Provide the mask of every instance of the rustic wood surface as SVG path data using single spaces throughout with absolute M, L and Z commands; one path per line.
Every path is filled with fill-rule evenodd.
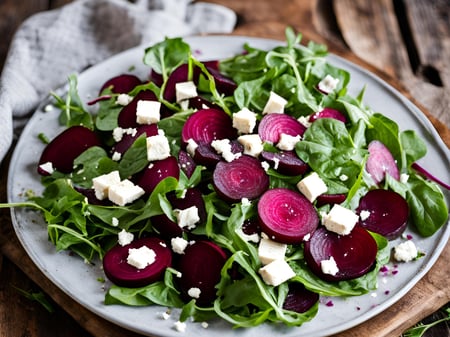
M 450 148 L 450 0 L 381 0 L 377 1 L 355 0 L 280 0 L 276 1 L 246 0 L 210 0 L 231 7 L 240 17 L 234 34 L 283 39 L 285 26 L 289 25 L 304 33 L 306 40 L 310 39 L 328 44 L 331 50 L 378 73 L 382 78 L 393 83 L 424 110 Z M 0 210 L 0 248 L 3 255 L 0 259 L 0 335 L 7 337 L 28 336 L 32 337 L 55 336 L 107 336 L 118 337 L 135 335 L 103 320 L 71 300 L 40 273 L 20 246 L 13 232 L 8 210 Z M 434 267 L 403 299 L 375 318 L 338 336 L 377 336 L 381 337 L 398 336 L 405 330 L 421 320 L 426 323 L 443 317 L 442 307 L 447 306 L 450 298 L 449 272 L 450 244 L 446 248 Z M 0 0 L 0 35 L 2 39 L 0 46 L 0 70 L 3 64 L 13 32 L 24 19 L 36 12 L 61 6 L 72 0 L 24 0 Z M 45 293 L 55 311 L 51 314 L 41 305 L 24 297 L 17 289 L 25 290 L 36 294 Z M 6 201 L 6 182 L 7 158 L 0 166 L 0 202 Z M 426 332 L 425 337 L 441 337 L 450 336 L 447 324 L 442 324 Z

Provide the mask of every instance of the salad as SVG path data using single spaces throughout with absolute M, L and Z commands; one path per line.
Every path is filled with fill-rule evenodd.
M 89 262 L 102 260 L 106 277 L 114 284 L 107 291 L 104 303 L 142 306 L 155 305 L 181 309 L 180 323 L 191 317 L 200 322 L 219 317 L 238 327 L 252 327 L 267 322 L 281 323 L 298 327 L 316 316 L 320 296 L 359 296 L 376 288 L 379 271 L 392 258 L 389 241 L 400 236 L 408 224 L 423 236 L 431 236 L 448 221 L 448 210 L 443 194 L 434 179 L 424 179 L 414 163 L 427 152 L 424 143 L 412 130 L 400 131 L 396 123 L 363 104 L 364 89 L 356 98 L 347 93 L 348 73 L 327 63 L 325 46 L 315 44 L 300 45 L 301 37 L 287 28 L 285 45 L 266 51 L 246 45 L 244 53 L 226 60 L 199 62 L 182 38 L 167 39 L 146 49 L 143 62 L 149 66 L 149 78 L 141 79 L 129 74 L 118 74 L 106 83 L 99 83 L 99 96 L 87 103 L 97 108 L 91 114 L 78 96 L 76 77 L 71 76 L 66 98 L 55 95 L 56 105 L 61 108 L 60 122 L 68 128 L 50 142 L 40 135 L 46 143 L 37 168 L 45 188 L 42 196 L 29 195 L 29 201 L 20 205 L 40 209 L 46 219 L 49 238 L 59 250 L 70 250 Z M 421 257 L 410 239 L 394 250 L 394 258 L 402 262 Z

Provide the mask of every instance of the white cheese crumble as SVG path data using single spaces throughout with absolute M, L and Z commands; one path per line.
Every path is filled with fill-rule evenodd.
M 162 160 L 168 158 L 170 155 L 170 146 L 167 138 L 162 134 L 158 134 L 158 135 L 147 137 L 146 141 L 147 143 L 147 158 L 149 161 Z
M 174 209 L 173 212 L 177 220 L 179 227 L 183 228 L 192 229 L 196 227 L 196 225 L 200 220 L 198 213 L 198 209 L 195 205 L 190 207 L 182 210 L 178 209 Z
M 327 215 L 325 215 L 322 219 L 323 224 L 327 229 L 340 235 L 348 235 L 352 230 L 358 221 L 359 217 L 351 210 L 343 207 L 337 204 L 335 204 Z
M 146 246 L 143 246 L 139 248 L 130 248 L 128 251 L 127 263 L 134 267 L 138 269 L 143 269 L 150 265 L 154 263 L 156 259 L 156 253 L 151 249 Z
M 147 100 L 140 100 L 137 102 L 136 117 L 136 122 L 139 124 L 157 124 L 160 120 L 160 114 L 161 102 L 157 101 Z
M 251 134 L 247 135 L 243 135 L 238 137 L 238 142 L 244 146 L 244 154 L 249 155 L 254 157 L 258 157 L 261 153 L 263 150 L 263 145 L 261 140 L 258 134 Z
M 309 128 L 312 124 L 313 123 L 309 121 L 309 116 L 301 116 L 296 120 L 298 121 L 304 126 L 307 128 Z
M 311 202 L 314 202 L 318 196 L 324 193 L 328 190 L 325 183 L 316 172 L 313 172 L 298 182 L 297 185 L 298 190 Z
M 226 162 L 231 162 L 235 159 L 239 158 L 242 154 L 240 153 L 233 153 L 232 150 L 231 144 L 229 139 L 224 139 L 220 140 L 213 140 L 211 144 L 211 145 L 219 155 L 220 153 Z
M 267 172 L 269 170 L 270 166 L 270 164 L 266 161 L 262 161 L 261 164 L 262 168 Z
M 284 113 L 284 108 L 288 101 L 274 92 L 270 92 L 269 98 L 264 108 L 262 113 L 264 114 L 271 113 Z
M 295 273 L 289 265 L 284 259 L 279 259 L 273 261 L 270 263 L 259 269 L 259 273 L 266 284 L 274 286 L 278 286 L 296 275 Z
M 256 113 L 255 113 L 244 107 L 243 109 L 238 112 L 233 114 L 232 125 L 240 134 L 248 134 L 252 133 L 256 125 L 257 118 L 256 117 Z
M 394 259 L 400 262 L 409 262 L 413 260 L 417 257 L 418 253 L 417 249 L 413 241 L 412 240 L 408 240 L 394 247 Z
M 279 141 L 276 146 L 279 149 L 285 151 L 291 151 L 295 149 L 295 145 L 301 140 L 301 136 L 300 135 L 294 136 L 283 133 L 282 134 L 281 132 Z
M 259 243 L 258 250 L 258 256 L 262 264 L 266 265 L 277 259 L 284 259 L 287 248 L 287 244 L 277 242 L 270 239 L 263 235 Z
M 134 239 L 134 237 L 133 233 L 128 232 L 124 229 L 122 229 L 122 231 L 118 233 L 118 241 L 119 245 L 124 246 L 131 243 Z
M 328 74 L 319 82 L 318 87 L 319 90 L 327 94 L 335 90 L 339 82 L 339 79 L 335 78 Z
M 134 185 L 130 180 L 126 179 L 109 187 L 108 192 L 108 199 L 119 206 L 123 206 L 136 200 L 140 197 L 146 193 L 140 186 Z
M 120 152 L 115 151 L 112 156 L 112 160 L 115 161 L 120 161 L 122 156 Z
M 186 323 L 184 322 L 178 321 L 174 323 L 174 329 L 179 332 L 185 332 L 186 330 Z
M 104 175 L 99 176 L 92 179 L 95 195 L 98 200 L 102 200 L 106 198 L 108 196 L 109 188 L 114 185 L 120 183 L 121 179 L 120 178 L 119 172 L 120 171 L 116 170 Z
M 178 254 L 184 254 L 184 252 L 188 245 L 189 244 L 188 241 L 181 237 L 176 237 L 171 239 L 171 245 L 173 252 L 177 253 Z
M 111 225 L 114 227 L 117 227 L 119 225 L 119 221 L 116 217 L 112 217 L 112 221 Z
M 188 295 L 193 298 L 197 299 L 199 298 L 201 293 L 201 289 L 200 289 L 196 287 L 193 287 L 188 290 Z
M 44 163 L 39 166 L 41 170 L 45 171 L 46 172 L 51 175 L 52 173 L 53 175 L 54 169 L 53 164 L 51 162 L 48 162 Z
M 179 103 L 182 101 L 198 96 L 197 91 L 197 89 L 194 82 L 190 81 L 186 81 L 188 82 L 182 82 L 176 83 L 175 87 L 176 93 L 176 102 Z
M 135 136 L 137 132 L 137 129 L 135 128 L 130 128 L 124 129 L 120 127 L 116 127 L 113 131 L 113 137 L 116 142 L 122 141 L 123 135 L 127 134 L 128 135 Z
M 127 94 L 123 93 L 121 94 L 119 94 L 116 99 L 116 104 L 118 105 L 125 106 L 129 104 L 133 99 L 133 97 Z
M 197 149 L 198 145 L 195 141 L 194 139 L 190 138 L 187 142 L 186 151 L 192 156 L 190 157 L 194 157 L 196 149 Z
M 371 212 L 366 210 L 362 210 L 359 215 L 361 220 L 364 221 L 368 219 L 370 217 L 371 213 Z
M 323 260 L 320 262 L 321 266 L 321 269 L 324 274 L 327 274 L 335 276 L 339 271 L 339 269 L 335 261 L 332 255 L 328 260 Z

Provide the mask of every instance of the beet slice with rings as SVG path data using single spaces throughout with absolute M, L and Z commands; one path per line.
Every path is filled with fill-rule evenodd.
M 309 310 L 314 304 L 318 302 L 319 298 L 319 294 L 313 292 L 305 288 L 305 286 L 301 283 L 296 282 L 294 283 L 290 283 L 288 293 L 283 304 L 283 309 L 293 311 L 299 313 L 303 313 Z
M 200 240 L 189 246 L 185 250 L 183 255 L 181 255 L 178 265 L 178 269 L 182 275 L 179 281 L 180 288 L 183 296 L 186 300 L 190 300 L 195 297 L 198 305 L 209 305 L 216 297 L 216 292 L 215 285 L 220 281 L 221 275 L 221 270 L 227 259 L 226 253 L 216 244 L 210 241 Z
M 278 143 L 280 139 L 280 135 L 283 133 L 294 137 L 298 135 L 302 136 L 306 130 L 306 127 L 290 115 L 274 113 L 271 113 L 264 116 L 260 122 L 258 128 L 258 133 L 261 139 L 261 140 L 270 142 L 274 144 Z
M 139 100 L 147 100 L 156 101 L 157 99 L 156 95 L 152 91 L 148 90 L 143 90 L 138 93 L 132 100 L 129 104 L 123 107 L 118 116 L 118 126 L 124 128 L 133 128 L 139 126 L 136 120 L 136 116 L 137 104 Z
M 184 125 L 181 134 L 181 138 L 184 145 L 186 145 L 189 139 L 193 139 L 198 144 L 202 143 L 211 144 L 212 140 L 233 139 L 237 137 L 237 131 L 232 126 L 232 119 L 224 111 L 217 109 L 201 109 L 189 116 Z
M 329 204 L 329 205 L 340 204 L 345 201 L 346 197 L 347 198 L 346 194 L 322 194 L 317 197 L 316 202 L 316 206 L 319 207 Z
M 324 227 L 320 227 L 314 232 L 309 240 L 304 245 L 304 254 L 307 264 L 314 274 L 320 278 L 327 281 L 337 281 L 354 279 L 363 275 L 370 271 L 374 266 L 378 249 L 377 244 L 375 240 L 368 231 L 360 226 L 356 225 L 349 235 L 339 235 L 333 232 L 329 231 Z M 334 259 L 337 266 L 337 271 L 334 275 L 322 271 L 321 263 L 326 260 L 330 260 L 331 256 Z
M 179 168 L 178 163 L 175 157 L 171 156 L 165 159 L 154 161 L 147 167 L 144 170 L 140 172 L 132 179 L 134 183 L 141 187 L 148 194 L 150 194 L 158 184 L 160 182 L 164 179 L 168 177 L 173 177 L 178 180 L 179 178 Z
M 313 114 L 309 117 L 309 122 L 313 122 L 317 120 L 317 119 L 326 118 L 332 118 L 340 121 L 344 123 L 348 122 L 344 114 L 339 111 L 338 110 L 326 107 L 322 110 Z
M 99 93 L 101 94 L 105 89 L 110 87 L 112 92 L 119 94 L 124 93 L 128 93 L 132 90 L 143 82 L 136 76 L 131 74 L 121 74 L 110 79 L 105 82 L 101 88 Z
M 62 132 L 53 139 L 44 149 L 39 160 L 37 171 L 42 175 L 49 175 L 53 172 L 49 172 L 40 165 L 51 163 L 53 168 L 63 173 L 69 173 L 73 171 L 74 160 L 82 153 L 89 148 L 95 146 L 103 146 L 97 134 L 92 130 L 82 126 L 72 126 Z
M 258 215 L 262 231 L 268 235 L 272 239 L 278 242 L 290 244 L 301 243 L 305 236 L 310 235 L 315 231 L 319 223 L 319 218 L 317 213 L 310 201 L 306 199 L 303 195 L 295 191 L 284 188 L 276 188 L 267 191 L 262 195 L 258 203 Z
M 370 191 L 364 196 L 360 200 L 356 213 L 361 216 L 360 224 L 366 229 L 384 236 L 389 240 L 392 240 L 400 236 L 406 228 L 409 215 L 409 207 L 407 201 L 399 194 L 390 190 L 376 189 Z
M 145 133 L 147 137 L 158 135 L 158 128 L 156 124 L 150 124 L 148 125 L 142 125 L 136 128 L 136 132 L 134 135 L 130 134 L 124 134 L 121 140 L 115 144 L 112 148 L 112 153 L 116 152 L 122 154 L 123 154 L 128 150 L 138 137 Z
M 309 165 L 299 158 L 294 151 L 288 151 L 274 152 L 264 151 L 261 153 L 261 157 L 272 165 L 276 171 L 286 175 L 290 175 L 294 176 L 297 175 L 301 175 L 305 173 L 309 170 Z
M 104 271 L 108 279 L 113 283 L 119 286 L 135 288 L 136 287 L 142 287 L 162 279 L 165 271 L 167 267 L 171 266 L 172 260 L 172 254 L 171 249 L 167 247 L 165 243 L 162 239 L 154 237 L 148 237 L 135 240 L 129 244 L 124 246 L 117 245 L 110 249 L 105 255 L 103 259 L 103 265 Z M 143 269 L 139 269 L 131 265 L 126 261 L 129 254 L 129 249 L 133 248 L 138 249 L 145 246 L 154 251 L 155 255 L 155 261 Z
M 385 178 L 386 174 L 388 174 L 395 179 L 398 180 L 400 179 L 400 173 L 395 161 L 391 153 L 387 147 L 381 142 L 377 140 L 369 142 L 368 148 L 369 154 L 366 164 L 366 171 L 369 173 L 376 184 L 380 184 Z
M 257 198 L 269 188 L 269 178 L 259 162 L 256 158 L 247 155 L 243 155 L 231 162 L 220 161 L 216 166 L 213 173 L 213 184 L 216 191 L 220 197 L 229 202 L 237 202 L 244 198 L 253 199 Z

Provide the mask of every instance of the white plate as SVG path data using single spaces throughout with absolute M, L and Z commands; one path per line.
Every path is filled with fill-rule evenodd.
M 12 217 L 15 230 L 24 248 L 39 269 L 56 285 L 75 300 L 94 313 L 125 328 L 147 335 L 158 336 L 179 336 L 172 326 L 179 319 L 176 311 L 167 321 L 160 317 L 166 308 L 156 306 L 139 308 L 115 305 L 107 306 L 103 304 L 105 292 L 104 285 L 97 280 L 104 276 L 99 263 L 93 266 L 84 263 L 81 259 L 66 252 L 56 253 L 53 245 L 48 241 L 46 228 L 42 216 L 36 212 L 23 209 L 13 209 Z M 324 336 L 340 332 L 370 319 L 396 302 L 421 279 L 436 261 L 447 242 L 450 232 L 448 224 L 431 238 L 424 239 L 411 232 L 419 249 L 427 255 L 416 262 L 398 265 L 397 274 L 388 273 L 379 277 L 379 290 L 363 296 L 344 299 L 322 298 L 318 315 L 310 322 L 296 328 L 264 325 L 249 329 L 232 330 L 229 324 L 220 320 L 210 323 L 207 329 L 196 323 L 189 323 L 183 336 L 218 336 L 223 337 L 238 336 L 242 337 L 257 336 Z M 376 111 L 381 112 L 397 122 L 402 130 L 414 128 L 428 144 L 428 153 L 422 162 L 434 174 L 446 182 L 450 181 L 450 159 L 449 151 L 425 116 L 411 103 L 390 86 L 367 71 L 337 56 L 329 55 L 329 62 L 351 72 L 350 93 L 355 96 L 363 86 L 367 85 L 365 103 Z M 23 192 L 30 190 L 40 193 L 42 189 L 36 170 L 37 163 L 44 146 L 36 137 L 42 131 L 51 139 L 63 129 L 57 123 L 58 110 L 44 112 L 45 101 L 28 123 L 18 143 L 11 161 L 8 183 L 9 202 L 24 201 Z M 141 63 L 145 47 L 141 46 L 124 52 L 89 69 L 78 76 L 80 96 L 85 102 L 95 97 L 101 84 L 111 77 L 134 68 L 133 72 L 143 78 L 148 74 L 149 69 Z M 259 48 L 268 49 L 282 42 L 244 37 L 212 36 L 185 38 L 201 60 L 224 58 L 240 52 L 245 41 Z M 450 198 L 447 190 L 446 194 L 447 204 Z

